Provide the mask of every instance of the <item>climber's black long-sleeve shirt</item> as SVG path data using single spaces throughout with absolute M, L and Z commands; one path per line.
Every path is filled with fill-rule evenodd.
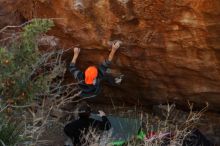
M 84 142 L 83 135 L 84 135 L 88 133 L 89 128 L 91 128 L 99 131 L 100 130 L 109 130 L 111 127 L 111 125 L 107 117 L 105 116 L 103 116 L 101 121 L 90 118 L 81 118 L 70 123 L 65 126 L 64 131 L 69 138 L 73 139 L 74 146 L 76 146 L 80 145 L 83 140 Z
M 69 70 L 74 77 L 79 83 L 78 85 L 82 92 L 80 96 L 83 97 L 94 97 L 98 95 L 100 93 L 101 89 L 101 81 L 104 80 L 108 80 L 108 83 L 110 79 L 108 77 L 106 72 L 109 67 L 110 67 L 111 63 L 110 61 L 106 60 L 105 60 L 99 65 L 98 70 L 98 76 L 96 80 L 96 84 L 94 85 L 89 85 L 85 83 L 84 78 L 85 80 L 84 73 L 75 66 L 75 64 L 71 63 L 69 67 Z M 111 82 L 113 82 L 112 80 Z

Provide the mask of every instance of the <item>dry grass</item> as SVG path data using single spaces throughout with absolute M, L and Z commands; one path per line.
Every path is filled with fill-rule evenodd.
M 80 92 L 77 90 L 76 85 L 77 83 L 64 84 L 64 76 L 66 71 L 66 67 L 65 62 L 62 57 L 65 51 L 61 50 L 56 51 L 46 52 L 41 56 L 41 59 L 35 64 L 32 72 L 30 73 L 29 78 L 33 79 L 40 74 L 44 74 L 45 79 L 47 82 L 49 88 L 48 88 L 47 92 L 39 93 L 35 94 L 36 99 L 26 105 L 16 105 L 8 104 L 1 106 L 0 111 L 2 113 L 7 113 L 8 109 L 11 111 L 8 117 L 15 120 L 19 120 L 23 121 L 24 125 L 24 131 L 23 136 L 31 140 L 26 142 L 22 145 L 39 145 L 43 143 L 47 143 L 47 141 L 42 141 L 39 139 L 45 131 L 47 126 L 52 122 L 59 120 L 55 118 L 51 118 L 51 113 L 55 111 L 61 111 L 62 106 L 64 106 L 68 103 L 75 102 L 74 99 Z
M 186 112 L 184 117 L 181 112 L 181 114 L 179 120 L 174 119 L 173 121 L 174 117 L 171 118 L 172 114 L 174 114 L 175 109 L 174 105 L 169 105 L 163 106 L 167 108 L 166 109 L 162 109 L 161 112 L 166 113 L 165 119 L 157 117 L 157 116 L 146 113 L 136 111 L 136 118 L 140 119 L 142 121 L 143 125 L 143 131 L 149 132 L 150 131 L 154 130 L 156 134 L 154 140 L 142 140 L 138 139 L 135 135 L 125 144 L 123 145 L 134 146 L 159 146 L 165 144 L 164 142 L 165 142 L 164 138 L 159 135 L 163 133 L 169 133 L 170 131 L 171 135 L 172 135 L 168 141 L 170 146 L 182 146 L 183 142 L 184 139 L 190 134 L 192 129 L 196 127 L 197 123 L 198 124 L 201 117 L 207 108 L 208 107 L 206 107 L 200 111 L 196 112 L 192 110 L 193 106 L 189 103 L 190 110 L 191 111 L 187 113 Z M 95 129 L 90 129 L 88 133 L 84 134 L 83 138 L 82 138 L 84 142 L 82 145 L 87 146 L 95 146 L 95 145 L 99 146 L 106 145 L 110 146 L 112 141 L 111 136 L 111 132 L 107 133 L 105 132 L 104 134 L 94 130 Z M 119 115 L 122 113 L 118 113 Z M 134 118 L 133 116 L 130 118 Z M 124 117 L 126 117 L 125 114 Z

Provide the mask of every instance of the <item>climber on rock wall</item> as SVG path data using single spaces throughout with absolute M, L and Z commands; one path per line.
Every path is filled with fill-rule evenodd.
M 108 59 L 104 60 L 99 66 L 99 67 L 94 66 L 90 66 L 86 69 L 84 73 L 77 68 L 75 64 L 76 64 L 77 59 L 80 52 L 80 48 L 75 47 L 74 50 L 74 55 L 69 67 L 69 70 L 74 77 L 78 82 L 78 86 L 81 90 L 80 97 L 86 97 L 88 98 L 97 96 L 100 93 L 101 89 L 101 81 L 106 81 L 112 85 L 118 85 L 121 83 L 123 75 L 121 75 L 117 77 L 116 78 L 109 74 L 107 70 L 108 70 L 110 66 L 115 54 L 120 46 L 121 42 L 119 41 L 115 41 L 112 45 L 111 51 L 108 57 Z

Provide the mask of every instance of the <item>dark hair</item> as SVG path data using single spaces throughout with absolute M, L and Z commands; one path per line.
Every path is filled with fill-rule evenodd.
M 79 107 L 78 114 L 80 118 L 89 118 L 91 111 L 91 107 L 87 104 L 86 103 L 84 104 Z

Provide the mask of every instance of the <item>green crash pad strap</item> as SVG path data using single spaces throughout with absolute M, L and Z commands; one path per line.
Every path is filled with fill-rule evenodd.
M 144 140 L 144 139 L 146 136 L 145 132 L 141 130 L 138 134 L 137 137 L 138 139 L 143 140 Z
M 116 146 L 122 146 L 126 141 L 121 140 L 120 142 L 120 140 L 118 141 L 111 142 L 111 145 Z
M 120 140 L 118 141 L 111 142 L 111 145 L 116 146 L 121 146 L 126 143 L 126 141 Z M 141 130 L 138 134 L 137 137 L 137 139 L 144 140 L 145 136 L 146 136 L 145 132 Z

